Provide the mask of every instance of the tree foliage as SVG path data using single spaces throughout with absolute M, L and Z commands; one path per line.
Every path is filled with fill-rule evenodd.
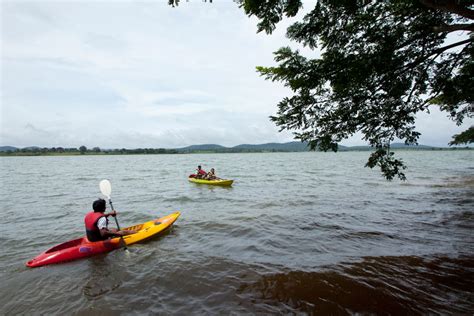
M 457 134 L 453 136 L 453 140 L 449 143 L 450 146 L 455 145 L 465 144 L 474 142 L 474 126 L 471 126 L 469 129 L 459 134 Z
M 129 154 L 176 154 L 181 152 L 177 149 L 153 148 L 119 149 L 106 149 L 104 150 L 99 147 L 94 147 L 88 150 L 86 146 L 81 146 L 78 148 L 74 148 L 52 147 L 53 148 L 42 147 L 44 148 L 36 147 L 17 148 L 13 150 L 0 151 L 0 155 L 11 155 L 15 156 L 17 155 L 21 156 L 26 155 L 26 156 L 35 155 L 44 155 L 59 154 L 74 155 L 78 154 L 82 155 L 86 155 L 92 154 L 97 155 L 102 154 L 106 155 Z
M 181 0 L 168 0 L 168 4 L 173 7 L 174 7 L 178 6 Z M 209 3 L 212 3 L 213 1 L 214 0 L 209 0 Z M 203 2 L 207 2 L 207 0 L 202 0 Z M 186 2 L 189 2 L 189 0 L 186 0 Z
M 302 20 L 294 23 L 287 30 L 287 37 L 313 50 L 320 49 L 321 57 L 306 57 L 297 50 L 284 47 L 275 52 L 276 67 L 256 67 L 261 75 L 270 80 L 283 82 L 294 94 L 285 98 L 278 104 L 278 113 L 270 118 L 283 130 L 293 130 L 297 139 L 308 141 L 313 149 L 317 147 L 323 150 L 337 150 L 339 142 L 359 132 L 368 143 L 375 148 L 366 165 L 372 168 L 378 165 L 387 179 L 399 178 L 405 179 L 403 162 L 390 151 L 390 143 L 396 139 L 402 140 L 407 144 L 416 144 L 420 135 L 415 128 L 415 115 L 421 111 L 429 111 L 429 106 L 437 106 L 459 125 L 468 117 L 473 117 L 474 92 L 474 22 L 473 1 L 453 0 L 403 0 L 381 1 L 357 0 L 320 0 L 306 4 L 315 6 Z M 282 18 L 295 16 L 302 6 L 302 0 L 241 0 L 240 4 L 249 16 L 255 15 L 259 20 L 258 31 L 271 33 Z M 447 37 L 455 31 L 457 36 L 461 30 L 464 36 Z

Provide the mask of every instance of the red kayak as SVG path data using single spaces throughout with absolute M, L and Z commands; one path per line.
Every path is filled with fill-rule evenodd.
M 26 263 L 27 267 L 37 267 L 45 265 L 68 261 L 79 259 L 111 251 L 120 247 L 120 240 L 116 238 L 103 241 L 91 242 L 85 237 L 63 243 L 54 247 L 49 249 Z

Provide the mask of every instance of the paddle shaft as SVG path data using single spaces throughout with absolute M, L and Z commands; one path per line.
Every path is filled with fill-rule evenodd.
M 123 246 L 126 251 L 127 249 L 127 248 L 124 240 L 122 235 L 121 234 L 120 238 Z M 117 227 L 117 229 L 120 231 L 121 230 L 117 219 L 117 215 L 116 215 L 114 216 L 113 216 L 115 220 Z M 113 205 L 113 204 L 110 198 L 109 199 L 109 203 L 112 209 L 112 211 L 115 211 Z
M 120 228 L 117 218 L 116 214 L 115 216 L 113 216 L 115 220 L 118 230 L 120 230 Z M 112 211 L 115 211 L 112 203 L 111 199 L 109 199 L 109 203 L 112 209 Z

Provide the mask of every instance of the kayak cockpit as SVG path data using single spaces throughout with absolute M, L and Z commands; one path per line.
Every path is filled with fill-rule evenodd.
M 74 247 L 81 245 L 84 241 L 85 238 L 80 238 L 78 239 L 72 240 L 61 244 L 51 248 L 46 251 L 45 253 L 50 253 Z
M 144 224 L 140 224 L 136 225 L 124 228 L 126 230 L 134 230 L 138 232 L 139 231 L 143 229 L 144 228 Z

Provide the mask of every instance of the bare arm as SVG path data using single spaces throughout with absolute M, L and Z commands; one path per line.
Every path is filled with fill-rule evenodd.
M 129 235 L 137 232 L 138 231 L 132 230 L 119 230 L 111 228 L 111 229 L 104 228 L 100 230 L 100 232 L 101 236 L 106 237 L 117 237 Z

